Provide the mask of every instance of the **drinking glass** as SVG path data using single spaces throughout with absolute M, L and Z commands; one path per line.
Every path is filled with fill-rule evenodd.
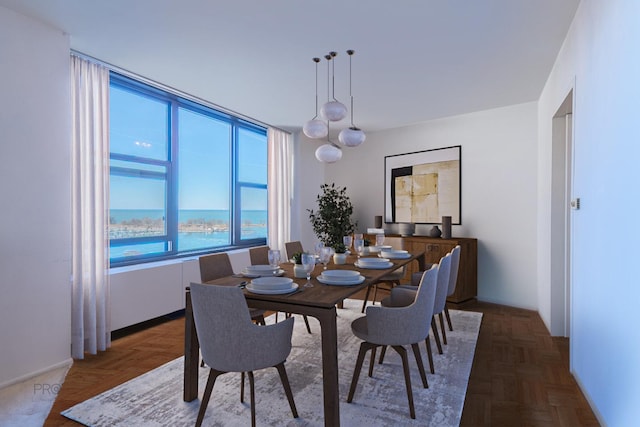
M 324 247 L 324 243 L 322 242 L 317 242 L 314 247 L 315 252 L 314 252 L 317 257 L 319 257 L 321 253 L 322 248 Z
M 356 238 L 354 241 L 354 249 L 357 254 L 357 257 L 360 258 L 364 250 L 364 240 L 361 238 Z
M 377 234 L 376 237 L 376 246 L 381 246 L 384 244 L 385 236 L 384 234 Z
M 315 267 L 315 263 L 316 257 L 312 254 L 308 254 L 304 253 L 301 258 L 304 271 L 305 270 L 307 277 L 307 281 L 303 287 L 313 287 L 313 285 L 310 281 L 311 277 L 311 273 Z
M 278 271 L 277 267 L 279 267 L 279 264 L 281 260 L 281 255 L 280 250 L 269 250 L 268 253 L 268 257 L 269 263 L 272 268 L 274 268 L 273 275 L 277 275 Z
M 332 252 L 332 248 L 328 247 L 323 247 L 320 254 L 320 262 L 324 265 L 323 269 L 325 270 L 327 269 L 327 265 L 329 262 L 331 258 Z
M 354 236 L 354 240 L 357 239 L 364 239 L 364 237 L 363 233 L 355 233 Z
M 350 250 L 350 248 L 352 244 L 352 236 L 350 235 L 343 237 L 343 243 L 345 246 L 346 250 Z

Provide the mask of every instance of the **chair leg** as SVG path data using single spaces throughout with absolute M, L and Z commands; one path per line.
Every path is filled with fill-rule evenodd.
M 452 324 L 449 312 L 447 307 L 445 306 L 444 312 L 445 314 L 448 325 L 450 331 L 453 331 Z
M 303 315 L 303 319 L 305 323 L 306 327 L 307 330 L 310 335 L 312 333 L 310 327 L 307 316 L 305 315 Z
M 243 403 L 244 403 L 244 396 L 245 378 L 245 372 L 241 372 L 241 379 L 240 398 L 240 402 Z
M 251 413 L 251 423 L 252 427 L 256 427 L 255 405 L 255 395 L 254 380 L 254 376 L 252 371 L 249 371 L 248 373 L 250 388 Z
M 378 363 L 381 364 L 383 363 L 385 354 L 386 354 L 386 347 L 388 346 L 384 345 L 386 346 L 380 346 L 382 347 Z
M 196 427 L 200 427 L 202 423 L 210 398 L 214 384 L 218 376 L 224 373 L 213 369 L 210 370 L 202 400 L 200 406 L 196 422 Z
M 427 351 L 428 359 L 430 367 L 430 373 L 435 374 L 433 359 L 431 345 L 429 336 L 427 335 L 426 339 L 425 337 L 425 342 Z
M 442 347 L 439 336 L 435 319 L 435 315 L 431 321 L 431 328 L 434 335 L 434 339 L 435 339 L 439 354 L 443 354 Z
M 374 347 L 373 347 L 371 351 L 370 361 L 369 365 L 368 376 L 371 377 L 373 376 L 373 368 L 375 363 L 375 359 L 377 347 L 378 346 Z
M 375 304 L 377 297 L 378 288 L 379 288 L 378 284 L 375 284 L 374 290 L 374 294 L 372 300 L 372 305 L 376 305 Z
M 294 418 L 298 418 L 297 408 L 296 408 L 287 374 L 285 368 L 284 361 L 276 366 L 287 398 Z
M 443 312 L 439 313 L 439 317 L 442 335 L 444 345 L 447 345 L 446 331 L 444 323 Z
M 422 381 L 423 385 L 424 388 L 428 388 L 428 384 L 424 367 L 421 357 L 421 356 L 418 343 L 413 343 L 412 347 L 416 361 Z
M 347 400 L 348 404 L 352 402 L 359 377 L 365 355 L 367 351 L 375 347 L 375 345 L 367 342 L 362 342 L 359 351 L 356 364 L 353 375 Z
M 369 285 L 367 288 L 365 296 L 363 302 L 363 304 L 361 312 L 364 314 L 367 303 L 371 288 L 373 285 Z
M 405 348 L 401 346 L 392 346 L 401 357 L 402 359 L 407 395 L 409 403 L 410 415 L 412 419 L 416 418 L 412 392 L 410 376 L 407 353 Z

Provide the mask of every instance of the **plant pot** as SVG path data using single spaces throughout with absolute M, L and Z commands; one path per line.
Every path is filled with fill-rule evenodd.
M 294 277 L 297 278 L 306 278 L 307 276 L 307 274 L 302 264 L 295 264 L 294 267 Z
M 347 254 L 345 253 L 335 253 L 333 256 L 333 260 L 335 264 L 340 265 L 345 264 L 347 259 Z

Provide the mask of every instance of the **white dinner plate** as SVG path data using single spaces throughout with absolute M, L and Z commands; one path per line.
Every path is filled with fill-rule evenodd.
M 279 267 L 273 267 L 270 265 L 250 265 L 245 268 L 247 272 L 256 274 L 271 273 L 275 270 L 279 269 Z
M 326 279 L 330 279 L 334 278 L 339 279 L 351 278 L 359 276 L 360 274 L 358 271 L 354 270 L 331 269 L 329 270 L 324 270 L 321 275 Z
M 283 290 L 290 289 L 294 279 L 283 277 L 264 276 L 266 277 L 262 277 L 256 278 L 251 281 L 251 284 L 254 289 L 265 290 Z
M 279 276 L 281 276 L 286 272 L 282 269 L 280 269 L 276 272 L 275 276 L 271 271 L 267 272 L 250 272 L 245 269 L 241 272 L 244 277 L 250 278 L 267 277 Z
M 377 263 L 361 264 L 357 262 L 354 265 L 359 268 L 364 269 L 386 269 L 391 267 L 394 265 L 392 262 L 388 261 L 385 263 Z
M 328 285 L 343 286 L 355 285 L 362 283 L 365 279 L 365 277 L 361 275 L 349 280 L 345 279 L 325 278 L 321 275 L 316 278 L 320 283 Z
M 291 288 L 285 289 L 264 289 L 256 288 L 250 283 L 246 285 L 245 289 L 250 292 L 256 294 L 274 295 L 277 294 L 287 294 L 293 292 L 298 289 L 298 284 L 294 283 L 291 284 Z
M 358 263 L 363 265 L 374 264 L 376 265 L 385 263 L 389 261 L 389 259 L 385 258 L 374 257 L 371 257 L 367 258 L 361 258 L 357 260 Z
M 401 250 L 390 250 L 392 251 L 383 250 L 379 255 L 379 257 L 383 258 L 392 259 L 403 259 L 410 258 L 411 254 L 407 251 Z

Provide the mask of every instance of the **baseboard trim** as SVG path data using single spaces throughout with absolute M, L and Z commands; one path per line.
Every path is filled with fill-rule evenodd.
M 0 390 L 10 386 L 29 380 L 42 374 L 64 367 L 70 367 L 73 363 L 73 358 L 68 358 L 68 359 L 41 369 L 21 376 L 7 381 L 0 384 Z

